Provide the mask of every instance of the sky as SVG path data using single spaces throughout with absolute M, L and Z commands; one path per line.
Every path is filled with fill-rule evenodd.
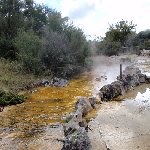
M 47 5 L 51 8 L 53 8 L 60 12 L 62 12 L 61 13 L 63 17 L 68 16 L 73 23 L 78 27 L 82 28 L 86 35 L 89 37 L 93 38 L 101 36 L 104 37 L 106 32 L 107 32 L 109 25 L 114 24 L 117 22 L 122 20 L 133 21 L 134 24 L 137 24 L 136 29 L 137 33 L 143 30 L 150 29 L 150 0 L 35 0 L 36 3 L 43 3 Z

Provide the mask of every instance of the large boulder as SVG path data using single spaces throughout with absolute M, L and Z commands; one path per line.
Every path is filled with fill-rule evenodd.
M 139 77 L 138 74 L 131 74 L 133 75 L 128 74 L 127 76 L 126 74 L 126 79 L 125 79 L 128 84 L 129 90 L 132 86 L 133 87 L 140 85 Z
M 100 90 L 99 95 L 102 101 L 107 101 L 118 96 L 123 94 L 126 90 L 126 86 L 125 82 L 121 81 L 115 81 L 110 84 L 103 86 Z
M 104 86 L 100 89 L 100 93 L 101 99 L 102 101 L 106 101 L 110 100 L 113 96 L 113 91 L 114 93 L 113 88 L 111 84 L 109 84 Z

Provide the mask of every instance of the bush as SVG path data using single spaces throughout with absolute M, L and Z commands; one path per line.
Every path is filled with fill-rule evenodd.
M 0 104 L 1 106 L 12 105 L 20 104 L 20 103 L 24 102 L 25 98 L 25 97 L 14 94 L 10 92 L 7 93 L 3 91 L 0 91 Z
M 6 37 L 1 35 L 0 38 L 0 57 L 2 57 L 8 59 L 8 58 L 12 60 L 16 59 L 16 51 L 15 51 L 13 46 L 12 41 L 11 39 L 6 39 Z
M 23 65 L 26 69 L 28 73 L 33 72 L 31 73 L 37 74 L 41 71 L 42 65 L 40 61 L 40 53 L 42 45 L 42 41 L 39 38 L 33 31 L 29 31 L 25 32 L 26 31 L 20 31 L 14 41 L 14 44 L 18 52 L 17 58 Z
M 119 50 L 121 47 L 121 43 L 119 42 L 115 42 L 108 40 L 103 40 L 103 41 L 99 43 L 98 48 L 99 53 L 109 56 L 114 55 L 118 55 Z
M 45 70 L 49 70 L 56 74 L 63 72 L 64 68 L 66 65 L 71 63 L 70 50 L 68 43 L 66 39 L 63 35 L 51 31 L 50 33 L 48 30 L 45 36 L 45 40 L 43 48 L 40 55 L 41 55 L 41 59 L 43 66 L 44 64 Z
M 81 66 L 83 67 L 85 64 L 85 59 L 88 55 L 88 44 L 81 30 L 71 27 L 67 27 L 64 32 L 64 33 L 61 34 L 56 32 L 45 30 L 44 36 L 45 38 L 44 47 L 41 52 L 41 56 L 42 56 L 41 60 L 43 65 L 45 66 L 45 70 L 49 70 L 54 73 L 55 76 L 64 77 L 71 77 L 76 74 L 81 70 Z
M 69 42 L 70 52 L 71 57 L 72 55 L 72 63 L 77 64 L 75 65 L 83 66 L 85 62 L 85 58 L 88 56 L 89 52 L 89 45 L 83 32 L 80 28 L 77 28 L 72 25 L 70 25 L 70 26 L 66 28 L 64 32 L 65 32 L 65 35 Z

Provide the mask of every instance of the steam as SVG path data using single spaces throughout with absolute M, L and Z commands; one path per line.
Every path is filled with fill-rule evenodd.
M 131 63 L 131 62 L 127 60 L 128 61 L 121 62 L 122 58 L 118 56 L 107 57 L 105 56 L 95 56 L 91 58 L 93 61 L 92 71 L 90 72 L 92 72 L 92 76 L 93 86 L 94 87 L 93 91 L 92 91 L 94 95 L 96 95 L 102 86 L 103 87 L 105 85 L 112 83 L 112 82 L 117 80 L 117 76 L 120 74 L 120 62 L 122 65 L 122 69 L 124 70 L 126 66 L 130 65 Z

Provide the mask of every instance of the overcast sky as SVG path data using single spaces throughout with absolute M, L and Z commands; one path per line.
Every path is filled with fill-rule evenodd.
M 109 26 L 109 24 L 112 24 L 117 22 L 123 19 L 124 20 L 133 21 L 134 24 L 138 24 L 136 28 L 137 32 L 147 29 L 150 29 L 150 0 L 34 0 L 36 1 L 34 2 L 47 4 L 49 7 L 54 8 L 62 13 L 62 16 L 67 16 L 73 21 L 75 25 L 83 29 L 86 35 L 90 35 L 93 37 L 94 35 L 99 36 L 104 36 L 106 31 Z

